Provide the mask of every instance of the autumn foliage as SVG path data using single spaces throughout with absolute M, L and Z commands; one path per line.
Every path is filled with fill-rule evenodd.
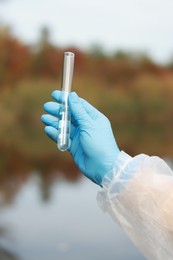
M 51 43 L 49 39 L 49 33 L 47 29 L 43 29 L 39 41 L 35 45 L 29 46 L 12 36 L 9 29 L 1 29 L 0 36 L 0 87 L 9 84 L 12 86 L 17 82 L 25 78 L 41 78 L 60 79 L 63 55 L 65 49 L 59 48 Z M 75 52 L 76 57 L 75 68 L 75 73 L 81 76 L 96 78 L 108 87 L 112 87 L 116 84 L 120 84 L 124 87 L 129 85 L 131 81 L 142 74 L 151 74 L 159 76 L 164 76 L 170 73 L 171 68 L 163 68 L 151 61 L 148 57 L 140 55 L 137 56 L 118 52 L 114 55 L 110 56 L 96 51 L 87 53 L 73 47 L 69 47 L 68 50 Z

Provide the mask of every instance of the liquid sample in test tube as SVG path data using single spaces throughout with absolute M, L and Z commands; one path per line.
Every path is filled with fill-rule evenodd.
M 73 76 L 74 64 L 74 60 L 75 56 L 74 53 L 70 52 L 65 52 L 64 55 L 63 65 L 62 82 L 62 102 L 60 107 L 59 122 L 58 132 L 57 145 L 60 151 L 65 151 L 69 148 L 71 144 L 70 135 L 71 117 L 69 108 L 68 103 L 68 97 L 70 92 L 71 92 Z

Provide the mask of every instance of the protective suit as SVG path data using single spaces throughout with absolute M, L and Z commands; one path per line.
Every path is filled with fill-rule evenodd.
M 133 158 L 122 151 L 119 155 L 114 168 L 110 173 L 105 176 L 102 182 L 103 189 L 99 192 L 97 197 L 99 205 L 101 206 L 103 210 L 108 212 L 111 217 L 120 225 L 134 243 L 143 253 L 146 258 L 152 260 L 173 260 L 173 173 L 164 161 L 158 157 L 152 157 L 142 154 Z

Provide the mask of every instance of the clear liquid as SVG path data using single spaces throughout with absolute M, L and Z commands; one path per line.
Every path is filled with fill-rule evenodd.
M 60 120 L 59 123 L 58 134 L 57 145 L 60 151 L 65 151 L 70 148 L 71 143 L 70 136 L 70 126 L 71 122 L 70 118 L 70 114 L 68 106 L 64 104 L 62 104 L 62 106 L 60 110 L 60 114 L 59 116 Z

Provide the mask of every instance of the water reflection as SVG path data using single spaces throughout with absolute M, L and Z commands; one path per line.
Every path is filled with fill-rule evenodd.
M 3 260 L 19 260 L 19 258 L 14 255 L 10 252 L 9 252 L 5 249 L 0 248 L 0 259 Z
M 0 240 L 1 250 L 4 255 L 1 259 L 18 259 L 17 256 L 22 260 L 48 260 L 60 259 L 69 260 L 102 259 L 139 259 L 143 259 L 138 252 L 131 244 L 123 233 L 112 221 L 107 215 L 102 213 L 96 204 L 96 193 L 99 188 L 86 179 L 82 178 L 76 182 L 68 182 L 58 173 L 52 173 L 44 179 L 42 174 L 38 172 L 33 172 L 20 180 L 19 175 L 11 177 L 9 181 L 4 182 L 5 187 L 1 191 L 3 198 L 1 205 L 0 220 L 0 225 L 7 229 L 9 234 L 7 237 L 3 231 Z M 8 183 L 17 184 L 17 188 L 14 193 L 13 185 Z M 126 246 L 126 251 L 124 252 L 124 246 Z
M 35 159 L 31 157 L 27 157 L 11 149 L 3 147 L 3 150 L 0 149 L 0 205 L 7 205 L 12 203 L 16 195 L 27 181 L 30 177 L 30 173 L 34 168 L 37 173 L 40 179 L 39 186 L 42 196 L 43 200 L 48 200 L 50 195 L 50 188 L 52 184 L 60 179 L 64 179 L 70 182 L 74 182 L 78 181 L 81 177 L 81 175 L 79 171 L 71 158 L 71 161 L 67 160 L 67 158 L 61 159 L 51 155 L 44 158 L 39 159 Z
M 44 174 L 40 171 L 9 173 L 5 175 L 1 175 L 0 188 L 0 197 L 1 201 L 0 208 L 0 259 L 4 260 L 8 259 L 31 260 L 52 260 L 56 259 L 69 260 L 81 260 L 96 259 L 103 260 L 107 259 L 111 260 L 115 259 L 122 260 L 140 260 L 144 259 L 137 250 L 131 243 L 121 229 L 113 223 L 111 219 L 107 214 L 103 214 L 97 205 L 95 197 L 99 188 L 88 180 L 77 173 L 75 177 L 67 177 L 69 173 L 53 170 Z
M 14 252 L 12 252 L 8 247 L 7 249 L 5 245 L 4 247 L 4 241 L 6 241 L 10 239 L 9 232 L 8 228 L 4 226 L 0 226 L 0 259 L 3 260 L 19 260 L 19 259 Z

